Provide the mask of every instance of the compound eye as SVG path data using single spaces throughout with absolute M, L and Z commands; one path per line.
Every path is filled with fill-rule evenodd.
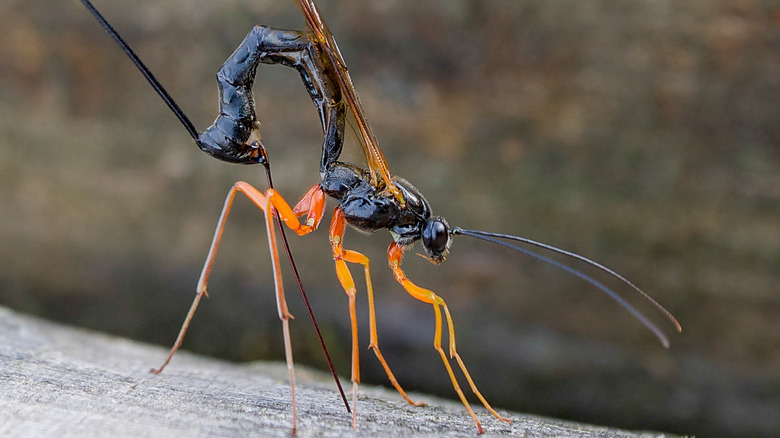
M 435 259 L 443 259 L 443 256 L 446 252 L 449 245 L 450 238 L 448 226 L 446 222 L 441 218 L 437 217 L 426 220 L 425 226 L 423 227 L 422 236 L 423 244 L 429 253 L 430 256 Z

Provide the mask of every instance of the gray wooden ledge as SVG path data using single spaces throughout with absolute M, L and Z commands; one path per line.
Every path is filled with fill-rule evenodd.
M 0 307 L 0 437 L 200 437 L 290 436 L 290 404 L 285 365 L 278 363 L 255 363 L 240 365 L 180 352 L 162 375 L 149 374 L 150 366 L 158 365 L 166 353 L 165 349 L 44 321 Z M 328 375 L 297 366 L 300 421 L 297 436 L 476 436 L 474 425 L 460 404 L 418 394 L 411 395 L 428 403 L 426 407 L 410 407 L 394 391 L 362 385 L 359 399 L 357 431 L 350 428 L 350 419 Z M 509 412 L 503 413 L 515 421 L 510 425 L 494 420 L 481 408 L 476 411 L 488 436 L 508 435 L 532 437 L 668 437 L 668 434 L 624 431 Z

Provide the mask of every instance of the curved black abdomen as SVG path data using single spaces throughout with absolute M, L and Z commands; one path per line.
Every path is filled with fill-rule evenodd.
M 277 29 L 261 26 L 255 26 L 217 73 L 220 107 L 220 113 L 212 125 L 198 137 L 197 144 L 205 152 L 221 160 L 236 163 L 253 164 L 258 162 L 260 136 L 252 89 L 257 69 L 259 63 L 280 64 L 297 69 L 319 114 L 325 136 L 323 143 L 321 172 L 340 155 L 343 142 L 344 119 L 345 113 L 338 86 L 329 76 L 332 69 L 327 68 L 327 59 L 316 44 L 300 31 Z
M 258 124 L 252 91 L 257 67 L 260 62 L 293 63 L 300 57 L 301 50 L 309 43 L 301 32 L 273 29 L 262 26 L 255 26 L 221 68 L 217 74 L 220 105 L 220 113 L 212 125 L 200 135 L 197 141 L 199 147 L 208 154 L 225 161 L 237 163 L 257 163 L 258 149 L 254 141 L 259 141 Z M 252 138 L 253 131 L 257 138 Z

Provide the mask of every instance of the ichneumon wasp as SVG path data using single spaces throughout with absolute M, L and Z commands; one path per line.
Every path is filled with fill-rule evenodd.
M 386 256 L 396 281 L 413 297 L 432 306 L 435 319 L 434 344 L 458 397 L 476 424 L 479 433 L 484 433 L 481 424 L 466 398 L 454 373 L 452 362 L 456 363 L 472 391 L 488 411 L 499 420 L 509 422 L 492 408 L 477 388 L 456 348 L 453 319 L 446 303 L 439 295 L 410 281 L 400 266 L 405 251 L 420 240 L 430 262 L 437 264 L 444 261 L 455 235 L 468 236 L 507 247 L 543 261 L 578 277 L 605 292 L 651 330 L 665 347 L 669 341 L 661 330 L 611 289 L 588 275 L 513 243 L 518 242 L 577 259 L 605 272 L 627 285 L 658 308 L 679 331 L 681 326 L 671 314 L 639 288 L 618 273 L 583 256 L 526 238 L 449 226 L 444 218 L 433 215 L 429 203 L 411 183 L 392 173 L 366 118 L 357 93 L 338 47 L 313 0 L 293 0 L 306 20 L 306 31 L 255 26 L 217 73 L 220 101 L 220 114 L 209 128 L 201 134 L 144 64 L 88 0 L 81 1 L 122 48 L 180 121 L 201 150 L 220 160 L 242 164 L 264 164 L 270 188 L 262 192 L 245 182 L 237 182 L 229 191 L 198 283 L 196 295 L 175 343 L 163 364 L 152 372 L 161 373 L 179 348 L 201 298 L 207 294 L 207 281 L 235 195 L 241 192 L 264 212 L 271 256 L 278 311 L 282 322 L 292 395 L 292 431 L 296 428 L 297 417 L 292 352 L 289 330 L 290 315 L 282 287 L 274 219 L 278 222 L 286 248 L 282 224 L 302 236 L 317 228 L 324 216 L 327 196 L 337 200 L 330 226 L 329 235 L 337 277 L 348 297 L 352 336 L 352 426 L 356 427 L 356 406 L 358 385 L 360 380 L 357 319 L 355 302 L 358 291 L 347 263 L 362 265 L 364 272 L 369 311 L 370 347 L 383 367 L 391 383 L 407 402 L 413 405 L 421 404 L 410 399 L 397 381 L 379 348 L 372 286 L 368 258 L 359 252 L 345 248 L 343 242 L 347 224 L 359 230 L 369 232 L 387 229 L 393 237 Z M 291 206 L 273 188 L 267 156 L 261 139 L 252 91 L 256 70 L 260 63 L 283 65 L 297 70 L 318 112 L 324 135 L 320 164 L 320 181 L 312 186 L 295 206 Z M 340 160 L 348 117 L 353 118 L 368 168 Z M 445 323 L 448 339 L 446 352 L 442 341 Z

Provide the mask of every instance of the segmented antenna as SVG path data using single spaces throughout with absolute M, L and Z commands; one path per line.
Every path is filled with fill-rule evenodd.
M 527 238 L 499 233 L 494 233 L 477 230 L 467 230 L 457 227 L 452 230 L 452 235 L 462 235 L 472 237 L 510 248 L 545 262 L 576 276 L 599 288 L 616 301 L 652 332 L 657 337 L 664 347 L 669 348 L 669 340 L 658 327 L 611 289 L 600 282 L 580 271 L 516 245 L 500 240 L 504 239 L 516 241 L 531 245 L 587 263 L 607 273 L 628 285 L 657 308 L 664 316 L 672 322 L 678 332 L 682 330 L 681 326 L 675 317 L 667 310 L 651 297 L 637 286 L 621 275 L 611 269 L 584 256 Z
M 178 119 L 196 143 L 199 138 L 199 133 L 192 122 L 154 75 L 119 34 L 89 0 L 80 0 L 86 9 L 92 14 L 105 30 L 116 42 Z M 275 215 L 277 219 L 277 224 L 280 230 L 284 244 L 295 278 L 319 340 L 331 371 L 347 411 L 351 413 L 351 410 L 329 354 L 303 286 L 296 266 L 289 247 L 283 224 L 279 216 Z M 265 155 L 261 161 L 265 168 L 269 187 L 273 189 L 269 163 Z

